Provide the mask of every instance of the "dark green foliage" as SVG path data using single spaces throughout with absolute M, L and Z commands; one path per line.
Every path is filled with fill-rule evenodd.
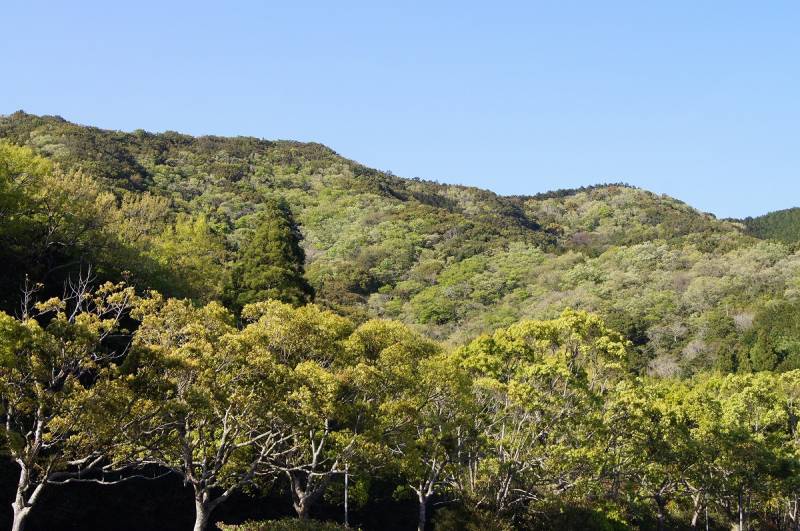
M 773 212 L 757 217 L 749 217 L 743 220 L 748 232 L 754 236 L 764 239 L 772 239 L 788 243 L 794 243 L 800 241 L 800 208 L 792 208 Z
M 557 529 L 591 531 L 626 531 L 634 529 L 641 530 L 651 530 L 655 531 L 656 527 L 654 521 L 637 522 L 634 526 L 610 518 L 601 511 L 587 507 L 561 506 L 542 514 L 530 514 L 523 527 L 532 531 L 547 531 Z M 671 522 L 669 529 L 676 531 L 680 529 L 688 529 L 687 525 L 682 525 L 678 522 Z
M 745 344 L 750 346 L 749 351 L 750 369 L 755 371 L 776 370 L 791 370 L 800 368 L 800 304 L 792 303 L 786 301 L 776 300 L 769 303 L 761 310 L 754 320 L 752 328 L 745 338 Z
M 737 326 L 736 319 L 724 311 L 718 310 L 710 313 L 707 321 L 706 338 L 705 346 L 707 350 L 705 354 L 720 371 L 725 372 L 750 371 L 751 367 L 746 345 L 742 341 L 742 336 L 747 326 L 746 322 Z M 697 360 L 707 366 L 711 364 L 708 360 Z M 739 316 L 740 320 L 751 317 L 747 316 Z
M 256 225 L 251 238 L 245 245 L 238 258 L 233 277 L 233 286 L 236 305 L 242 307 L 247 304 L 270 299 L 276 299 L 299 306 L 313 299 L 313 290 L 304 277 L 305 253 L 300 245 L 301 237 L 288 206 L 284 201 L 268 200 L 264 206 L 264 210 L 257 216 Z

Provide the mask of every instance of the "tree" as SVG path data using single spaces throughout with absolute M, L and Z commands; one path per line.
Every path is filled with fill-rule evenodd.
M 785 459 L 794 465 L 792 472 L 784 479 L 783 492 L 785 498 L 786 514 L 786 521 L 796 528 L 800 526 L 800 515 L 797 511 L 800 507 L 800 479 L 797 472 L 799 466 L 798 459 L 800 455 L 800 419 L 800 370 L 793 370 L 781 374 L 778 379 L 780 391 L 787 417 L 787 432 L 788 446 L 786 450 Z
M 249 342 L 271 353 L 286 373 L 288 388 L 282 397 L 283 403 L 281 418 L 286 429 L 280 452 L 269 461 L 268 468 L 284 473 L 289 481 L 293 507 L 301 519 L 307 519 L 312 507 L 322 496 L 333 477 L 344 472 L 347 460 L 355 451 L 362 424 L 361 416 L 353 407 L 356 396 L 350 392 L 353 387 L 345 356 L 344 342 L 352 330 L 352 324 L 346 319 L 312 305 L 296 308 L 277 300 L 247 305 L 241 315 L 250 322 L 243 331 Z
M 377 405 L 377 420 L 368 434 L 374 444 L 387 450 L 378 454 L 387 456 L 388 462 L 381 462 L 382 467 L 397 470 L 418 499 L 418 529 L 424 530 L 430 499 L 452 481 L 452 468 L 459 465 L 459 452 L 464 450 L 462 426 L 466 425 L 470 395 L 469 381 L 464 371 L 460 370 L 456 359 L 443 353 L 439 345 L 418 335 L 399 322 L 373 320 L 361 325 L 348 340 L 350 351 L 356 355 L 365 396 L 371 396 Z M 366 411 L 367 407 L 362 405 L 359 410 Z
M 31 150 L 0 142 L 0 265 L 0 303 L 9 308 L 11 295 L 16 303 L 17 290 L 25 275 L 52 288 L 89 262 L 103 263 L 103 258 L 92 260 L 108 250 L 114 238 L 104 230 L 116 205 L 114 196 L 82 171 L 65 171 L 44 158 L 34 155 Z
M 174 273 L 167 277 L 169 284 L 163 285 L 165 279 L 155 277 L 156 285 L 161 291 L 203 302 L 221 299 L 227 282 L 228 271 L 226 267 L 227 255 L 223 239 L 213 230 L 205 215 L 196 216 L 180 215 L 173 226 L 169 226 L 155 242 L 149 251 L 151 256 L 160 264 L 162 269 Z
M 20 214 L 25 214 L 31 206 L 29 202 L 31 192 L 36 189 L 39 180 L 52 170 L 52 163 L 41 157 L 35 155 L 29 148 L 19 147 L 0 140 L 0 229 L 0 235 L 4 236 L 13 229 L 12 224 L 21 223 Z
M 779 490 L 783 472 L 782 457 L 788 443 L 788 413 L 785 403 L 781 398 L 779 381 L 770 373 L 719 376 L 713 375 L 698 379 L 688 398 L 692 435 L 701 445 L 702 454 L 698 461 L 698 483 L 703 482 L 710 501 L 728 518 L 735 530 L 744 531 L 749 528 L 754 505 L 766 506 L 771 495 Z
M 271 459 L 275 459 L 285 440 L 286 429 L 281 420 L 282 399 L 288 391 L 287 382 L 290 376 L 269 350 L 236 329 L 232 315 L 216 302 L 195 309 L 190 302 L 154 296 L 140 304 L 135 314 L 143 321 L 134 337 L 134 349 L 125 368 L 131 376 L 130 394 L 139 397 L 136 408 L 143 412 L 141 421 L 127 427 L 126 437 L 140 463 L 158 465 L 174 472 L 193 488 L 195 501 L 195 531 L 206 529 L 213 511 L 234 493 L 254 481 L 258 475 L 271 473 L 263 466 Z
M 468 416 L 472 411 L 469 381 L 450 355 L 438 355 L 430 358 L 410 360 L 415 366 L 411 373 L 416 377 L 408 384 L 405 392 L 388 400 L 381 410 L 396 427 L 387 431 L 386 437 L 391 454 L 397 460 L 401 473 L 418 499 L 418 531 L 425 530 L 430 499 L 452 485 L 462 463 L 462 459 L 471 449 L 472 439 L 467 431 Z
M 286 202 L 270 200 L 266 202 L 265 208 L 257 218 L 257 224 L 252 237 L 242 250 L 234 275 L 233 287 L 236 301 L 240 307 L 250 303 L 274 299 L 295 305 L 300 305 L 310 301 L 313 297 L 313 290 L 304 277 L 305 254 L 300 244 L 302 238 Z
M 685 492 L 698 457 L 697 442 L 691 438 L 689 418 L 684 406 L 687 391 L 685 385 L 669 380 L 635 380 L 621 382 L 605 402 L 604 422 L 607 427 L 607 441 L 602 449 L 607 457 L 605 478 L 620 486 L 623 496 L 642 497 L 655 505 L 658 530 L 662 531 L 666 527 L 667 506 L 675 497 Z M 695 493 L 694 518 L 695 524 L 703 495 L 702 490 Z
M 565 311 L 559 319 L 548 321 L 526 321 L 478 338 L 459 351 L 463 366 L 474 377 L 473 392 L 478 411 L 473 420 L 473 429 L 482 435 L 486 445 L 471 457 L 468 480 L 461 483 L 465 496 L 501 514 L 511 514 L 535 502 L 542 502 L 553 496 L 563 496 L 592 486 L 591 470 L 596 469 L 598 440 L 602 433 L 600 399 L 622 378 L 628 343 L 618 334 L 606 328 L 598 317 L 583 312 Z
M 108 381 L 111 372 L 108 363 L 119 359 L 123 353 L 108 346 L 109 337 L 118 331 L 120 321 L 135 299 L 132 288 L 108 283 L 91 293 L 87 276 L 71 286 L 65 299 L 54 298 L 30 308 L 31 291 L 26 290 L 22 317 L 18 320 L 0 311 L 0 415 L 5 443 L 12 458 L 20 469 L 13 507 L 13 531 L 22 531 L 28 516 L 49 484 L 77 479 L 106 464 L 103 451 L 116 441 L 115 436 L 124 419 L 112 408 L 97 407 L 97 403 L 113 396 L 114 392 Z
M 753 328 L 748 332 L 743 343 L 750 346 L 750 363 L 754 371 L 800 369 L 800 305 L 777 299 L 770 301 L 756 316 L 752 324 Z

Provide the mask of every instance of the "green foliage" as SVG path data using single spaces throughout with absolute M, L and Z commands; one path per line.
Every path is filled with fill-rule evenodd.
M 286 431 L 283 420 L 289 415 L 288 404 L 282 400 L 292 388 L 291 369 L 280 363 L 266 345 L 256 339 L 260 336 L 236 328 L 233 315 L 215 301 L 197 309 L 187 300 L 163 299 L 155 294 L 137 306 L 134 316 L 141 320 L 133 341 L 135 352 L 125 365 L 130 385 L 128 391 L 139 415 L 136 421 L 125 426 L 125 436 L 130 445 L 125 452 L 135 463 L 139 461 L 155 464 L 178 475 L 194 490 L 196 526 L 205 527 L 212 512 L 234 493 L 251 484 L 268 461 L 273 458 Z
M 103 189 L 89 177 L 79 171 L 66 172 L 26 148 L 15 147 L 0 140 L 0 261 L 2 265 L 0 301 L 8 309 L 10 293 L 16 298 L 26 272 L 36 281 L 51 279 L 67 263 L 79 269 L 84 257 L 109 250 L 112 238 L 101 229 L 110 221 L 108 214 L 113 202 L 113 195 Z
M 169 270 L 174 273 L 163 279 L 153 279 L 152 285 L 157 288 L 163 287 L 164 291 L 178 296 L 189 297 L 200 302 L 207 302 L 221 299 L 227 280 L 226 262 L 227 256 L 223 241 L 212 229 L 204 215 L 196 218 L 180 215 L 174 225 L 167 226 L 159 238 L 155 238 L 152 246 L 147 252 L 162 270 Z
M 478 511 L 463 507 L 457 506 L 453 507 L 445 507 L 437 512 L 434 521 L 434 531 L 510 531 L 515 528 L 507 521 L 500 519 L 494 514 L 488 511 Z
M 467 471 L 478 476 L 462 479 L 463 497 L 475 504 L 481 501 L 494 512 L 514 517 L 517 507 L 538 501 L 585 496 L 595 487 L 584 474 L 604 458 L 598 445 L 602 439 L 602 400 L 627 373 L 624 366 L 628 346 L 620 335 L 606 328 L 599 318 L 582 312 L 567 311 L 559 319 L 547 321 L 525 321 L 478 338 L 458 351 L 457 356 L 473 378 L 474 400 L 480 413 L 471 418 L 470 430 L 479 434 L 480 445 L 472 454 Z

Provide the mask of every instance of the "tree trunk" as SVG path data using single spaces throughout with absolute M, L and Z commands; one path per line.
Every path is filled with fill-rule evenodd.
M 693 502 L 694 506 L 693 511 L 691 522 L 691 528 L 696 529 L 698 525 L 699 519 L 700 514 L 703 507 L 701 502 L 702 500 L 701 495 L 698 491 L 693 497 Z
M 22 460 L 18 460 L 17 463 L 20 467 L 17 489 L 15 494 L 15 498 L 12 504 L 13 516 L 12 531 L 23 531 L 28 516 L 32 507 L 27 503 L 25 494 L 30 485 L 30 479 L 29 470 Z M 39 491 L 43 486 L 41 484 Z
M 698 507 L 694 510 L 691 521 L 691 528 L 695 530 L 698 526 L 700 513 L 702 509 Z
M 13 516 L 12 531 L 23 531 L 30 511 L 30 507 L 19 506 L 17 501 L 12 504 L 13 512 Z
M 795 531 L 800 528 L 800 519 L 798 519 L 798 501 L 796 497 L 790 504 L 789 511 L 789 517 L 791 521 L 790 529 L 795 530 Z
M 308 520 L 309 516 L 310 508 L 306 498 L 302 497 L 299 501 L 293 504 L 295 510 L 300 520 Z
M 211 511 L 207 503 L 201 497 L 195 499 L 195 522 L 193 530 L 196 531 L 206 531 L 210 518 Z
M 321 498 L 325 491 L 330 480 L 331 476 L 327 475 L 316 481 L 310 483 L 308 478 L 299 473 L 287 473 L 290 483 L 293 506 L 300 520 L 307 520 L 310 515 L 311 507 Z
M 658 510 L 657 515 L 657 531 L 665 531 L 665 502 L 660 496 L 656 496 L 655 499 L 657 506 Z
M 419 503 L 418 522 L 418 531 L 425 531 L 427 516 L 427 510 L 428 496 L 421 493 L 418 496 Z
M 308 485 L 303 485 L 303 479 L 300 473 L 294 472 L 287 472 L 287 475 L 290 481 L 290 487 L 293 507 L 297 515 L 300 520 L 307 520 L 309 516 L 309 506 L 307 492 Z
M 345 466 L 344 487 L 344 527 L 349 529 L 349 466 Z

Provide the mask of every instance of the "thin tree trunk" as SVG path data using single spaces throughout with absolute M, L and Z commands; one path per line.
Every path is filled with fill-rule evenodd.
M 693 500 L 694 506 L 693 513 L 691 521 L 691 528 L 696 529 L 698 525 L 700 515 L 703 505 L 701 502 L 702 498 L 699 492 L 693 496 Z
M 800 527 L 800 522 L 798 519 L 798 501 L 796 497 L 790 504 L 789 516 L 791 520 L 791 529 L 796 530 Z
M 349 478 L 349 465 L 345 465 L 344 486 L 344 524 L 345 528 L 349 528 Z
M 418 519 L 418 531 L 425 531 L 426 524 L 427 518 L 427 510 L 428 496 L 422 493 L 418 495 L 419 504 Z
M 744 511 L 742 495 L 741 489 L 738 494 L 738 512 L 739 518 L 738 531 L 745 531 L 744 524 Z
M 304 487 L 302 482 L 302 478 L 300 474 L 295 472 L 287 472 L 290 482 L 290 486 L 292 498 L 292 504 L 295 511 L 300 520 L 307 520 L 309 516 L 309 511 L 308 494 L 307 490 L 308 484 Z
M 309 512 L 310 512 L 308 504 L 306 503 L 306 499 L 304 496 L 298 503 L 294 504 L 294 508 L 300 520 L 308 520 L 309 516 Z

